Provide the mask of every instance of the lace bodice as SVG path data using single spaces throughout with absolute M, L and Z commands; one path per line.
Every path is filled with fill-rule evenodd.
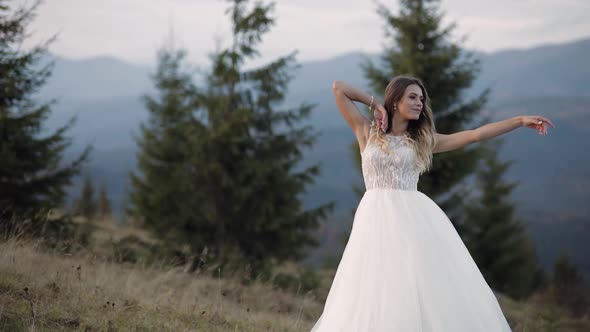
M 388 142 L 387 153 L 373 137 L 369 140 L 361 155 L 362 161 L 362 169 L 366 190 L 378 188 L 409 190 L 416 190 L 420 172 L 419 168 L 416 162 L 416 153 L 411 145 L 404 136 L 385 135 Z

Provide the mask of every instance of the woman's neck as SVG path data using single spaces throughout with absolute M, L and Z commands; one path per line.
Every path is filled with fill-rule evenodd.
M 408 125 L 408 120 L 403 119 L 399 119 L 400 117 L 401 116 L 394 117 L 392 123 L 391 129 L 390 129 L 389 133 L 395 136 L 399 136 L 403 135 L 407 133 Z

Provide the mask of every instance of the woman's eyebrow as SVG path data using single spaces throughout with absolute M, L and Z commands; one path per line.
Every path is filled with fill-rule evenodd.
M 417 94 L 412 92 L 411 94 L 410 92 L 410 96 L 414 95 L 415 96 L 419 96 Z M 419 97 L 423 99 L 425 97 L 421 96 Z

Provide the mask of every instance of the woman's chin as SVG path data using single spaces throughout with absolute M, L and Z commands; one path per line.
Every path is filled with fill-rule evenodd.
M 419 114 L 415 114 L 409 113 L 411 114 L 404 114 L 403 117 L 404 119 L 409 121 L 411 120 L 415 120 L 419 119 Z

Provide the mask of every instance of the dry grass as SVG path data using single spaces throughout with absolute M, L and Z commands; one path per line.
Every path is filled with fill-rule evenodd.
M 100 240 L 108 241 L 122 237 L 126 234 L 138 234 L 137 230 L 119 228 L 103 222 L 102 233 L 92 234 L 97 250 L 75 255 L 69 255 L 45 251 L 37 243 L 13 240 L 0 243 L 0 331 L 21 331 L 28 330 L 51 331 L 77 330 L 86 331 L 309 331 L 320 314 L 334 271 L 322 271 L 323 288 L 316 292 L 320 298 L 316 299 L 313 294 L 295 294 L 278 291 L 269 285 L 257 282 L 244 286 L 239 281 L 185 273 L 182 268 L 117 264 L 110 261 L 104 246 L 100 246 Z M 544 302 L 532 301 L 524 304 L 499 295 L 500 304 L 515 332 L 542 331 L 559 331 L 563 332 L 590 331 L 590 318 L 573 319 L 562 309 Z
M 11 241 L 0 244 L 0 331 L 23 330 L 33 328 L 44 331 L 65 330 L 102 331 L 130 330 L 153 331 L 309 331 L 322 307 L 308 294 L 294 295 L 277 291 L 266 285 L 257 283 L 247 286 L 240 285 L 239 281 L 196 276 L 172 269 L 164 270 L 153 267 L 125 266 L 96 260 L 91 257 L 74 257 L 43 253 L 36 244 Z
M 590 317 L 575 318 L 570 315 L 570 313 L 554 304 L 546 301 L 537 301 L 534 295 L 525 303 L 515 301 L 503 296 L 499 296 L 499 302 L 514 332 L 585 332 L 590 331 Z

